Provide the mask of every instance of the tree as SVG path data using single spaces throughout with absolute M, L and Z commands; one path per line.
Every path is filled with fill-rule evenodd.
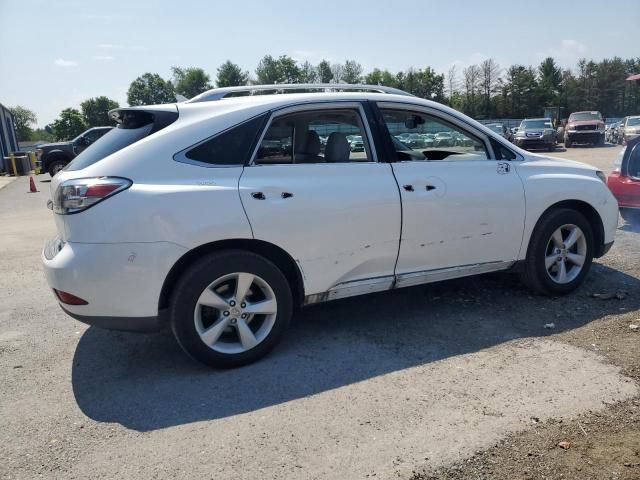
M 318 75 L 315 67 L 309 62 L 305 61 L 300 68 L 300 74 L 299 79 L 300 83 L 316 83 L 318 79 Z
M 145 73 L 132 82 L 127 93 L 127 102 L 132 106 L 160 104 L 167 103 L 171 103 L 176 101 L 174 89 L 171 81 L 165 81 L 159 74 Z
M 85 122 L 90 127 L 103 126 L 115 123 L 109 118 L 108 113 L 111 110 L 119 107 L 119 104 L 115 101 L 105 96 L 98 96 L 100 97 L 91 98 L 84 101 L 80 105 Z
M 318 76 L 320 83 L 330 83 L 333 78 L 333 74 L 330 63 L 326 60 L 322 60 L 317 66 L 317 70 Z
M 179 94 L 187 98 L 192 98 L 212 88 L 209 75 L 205 73 L 203 69 L 191 67 L 186 68 L 172 67 L 173 77 L 174 82 L 173 82 L 175 93 Z
M 238 65 L 233 63 L 229 60 L 228 60 L 217 69 L 217 74 L 216 83 L 217 87 L 243 86 L 247 84 L 249 75 L 248 72 L 242 70 Z
M 480 83 L 481 69 L 476 65 L 470 65 L 463 70 L 465 98 L 465 105 L 464 110 L 468 115 L 473 116 L 476 114 L 476 95 L 480 87 Z
M 88 128 L 83 115 L 76 109 L 68 108 L 61 111 L 59 118 L 52 123 L 51 127 L 57 140 L 69 140 L 77 136 Z
M 276 59 L 270 55 L 266 55 L 259 63 L 256 70 L 257 79 L 260 84 L 300 83 L 301 71 L 296 62 L 290 57 L 283 55 Z
M 551 106 L 556 104 L 559 98 L 562 81 L 562 69 L 557 65 L 552 57 L 546 57 L 538 67 L 538 74 L 539 78 L 538 85 L 539 94 L 538 94 L 540 103 L 544 106 Z
M 456 91 L 457 93 L 458 87 L 457 68 L 455 64 L 453 64 L 448 71 L 446 76 L 447 88 L 447 94 L 450 100 L 451 105 L 451 99 Z
M 343 68 L 344 68 L 342 64 L 337 63 L 331 65 L 332 78 L 335 83 L 342 83 L 343 81 Z
M 362 70 L 363 70 L 361 64 L 360 64 L 354 60 L 346 60 L 346 61 L 342 69 L 342 74 L 341 78 L 344 83 L 356 84 L 361 82 Z
M 32 132 L 32 125 L 36 123 L 37 119 L 36 114 L 32 111 L 24 107 L 18 105 L 9 109 L 14 117 L 14 122 L 18 141 L 26 141 L 30 139 Z
M 484 116 L 489 119 L 493 113 L 491 106 L 491 98 L 495 92 L 500 74 L 500 67 L 492 58 L 485 60 L 481 63 L 480 68 L 481 83 L 483 96 L 483 104 Z

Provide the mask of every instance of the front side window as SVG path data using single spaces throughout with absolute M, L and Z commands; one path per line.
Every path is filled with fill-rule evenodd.
M 425 114 L 399 110 L 383 109 L 382 114 L 396 151 L 397 159 L 401 161 L 418 160 L 439 160 L 454 161 L 487 160 L 489 156 L 484 142 L 478 138 L 444 121 Z
M 370 150 L 359 112 L 354 109 L 332 109 L 330 110 L 316 110 L 294 113 L 275 118 L 267 130 L 259 146 L 255 161 L 256 165 L 283 164 L 325 163 L 371 162 Z

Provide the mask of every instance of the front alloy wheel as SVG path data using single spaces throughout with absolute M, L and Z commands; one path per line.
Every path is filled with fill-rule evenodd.
M 524 284 L 536 293 L 552 295 L 569 293 L 578 287 L 583 281 L 590 268 L 593 257 L 594 246 L 591 225 L 581 212 L 567 208 L 558 208 L 545 213 L 536 226 L 531 236 L 527 250 L 527 254 L 522 266 L 520 277 Z
M 546 250 L 545 261 L 545 267 L 550 278 L 555 282 L 559 284 L 566 284 L 576 279 L 582 270 L 586 259 L 587 251 L 587 245 L 585 236 L 581 229 L 576 225 L 568 224 L 562 226 L 555 230 L 548 242 Z

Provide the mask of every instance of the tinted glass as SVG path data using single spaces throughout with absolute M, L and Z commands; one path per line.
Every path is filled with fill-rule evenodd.
M 243 165 L 248 162 L 258 136 L 265 119 L 265 115 L 261 115 L 229 129 L 202 143 L 188 151 L 185 155 L 188 159 L 213 165 Z
M 602 118 L 599 112 L 578 112 L 576 113 L 572 113 L 569 118 L 569 122 L 574 121 L 582 121 L 597 120 L 601 120 Z
M 423 114 L 406 111 L 384 109 L 382 113 L 400 161 L 414 160 L 437 160 L 456 161 L 485 160 L 489 158 L 485 144 L 478 138 L 442 120 Z
M 136 129 L 131 129 L 118 127 L 113 129 L 93 143 L 79 154 L 65 169 L 72 171 L 83 169 L 116 152 L 130 145 L 147 136 L 153 127 L 151 123 Z
M 260 144 L 255 162 L 257 164 L 341 163 L 369 161 L 371 157 L 368 153 L 369 149 L 361 118 L 357 110 L 349 109 L 333 109 L 331 110 L 316 110 L 286 115 L 273 120 Z
M 537 120 L 525 120 L 521 123 L 520 128 L 521 130 L 526 129 L 549 129 L 553 128 L 552 124 L 550 120 L 542 119 Z

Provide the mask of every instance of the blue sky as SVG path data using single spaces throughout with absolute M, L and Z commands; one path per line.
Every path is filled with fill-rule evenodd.
M 600 59 L 617 55 L 626 58 L 640 55 L 636 34 L 640 26 L 640 1 L 621 0 L 611 3 L 586 0 L 531 3 L 516 1 L 370 1 L 232 1 L 222 2 L 186 0 L 107 0 L 0 0 L 0 102 L 6 106 L 23 105 L 35 111 L 41 126 L 52 121 L 64 107 L 76 107 L 87 97 L 106 95 L 125 105 L 128 84 L 143 72 L 155 72 L 168 78 L 171 66 L 202 66 L 214 79 L 217 66 L 229 58 L 252 73 L 262 56 L 287 54 L 301 61 L 316 63 L 325 58 L 333 62 L 355 59 L 368 71 L 376 67 L 397 70 L 428 65 L 443 73 L 454 63 L 461 68 L 491 57 L 504 67 L 515 63 L 538 64 L 546 55 L 554 56 L 564 67 L 573 67 L 579 57 Z

